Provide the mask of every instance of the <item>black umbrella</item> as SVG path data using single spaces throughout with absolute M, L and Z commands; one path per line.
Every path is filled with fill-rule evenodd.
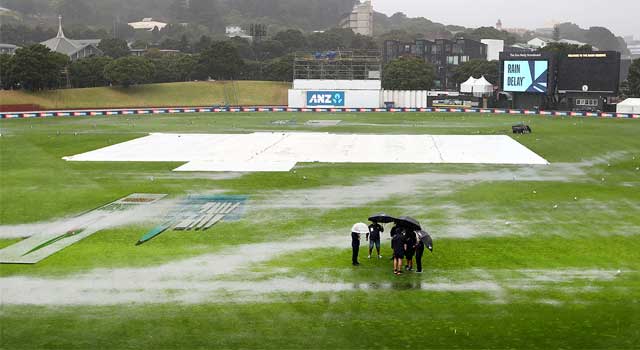
M 422 229 L 420 223 L 415 219 L 411 217 L 404 216 L 395 219 L 395 223 L 400 226 L 402 226 L 409 229 L 417 231 Z
M 432 238 L 426 231 L 421 230 L 415 232 L 417 233 L 419 238 L 427 248 L 428 249 L 432 252 L 433 252 L 433 242 Z
M 369 221 L 379 223 L 383 223 L 385 224 L 390 223 L 395 221 L 395 218 L 390 216 L 385 213 L 379 213 L 368 218 Z

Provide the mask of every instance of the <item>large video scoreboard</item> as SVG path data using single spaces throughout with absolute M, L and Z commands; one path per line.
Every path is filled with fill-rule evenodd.
M 602 51 L 598 52 L 578 53 L 565 54 L 560 57 L 558 69 L 558 93 L 575 92 L 595 92 L 615 94 L 619 91 L 620 77 L 621 56 L 619 52 L 611 51 Z
M 500 57 L 501 61 L 500 71 L 501 73 L 501 83 L 502 91 L 509 92 L 535 94 L 543 95 L 552 94 L 554 90 L 555 77 L 553 67 L 553 59 L 550 54 L 541 52 L 522 53 L 510 52 L 503 52 Z

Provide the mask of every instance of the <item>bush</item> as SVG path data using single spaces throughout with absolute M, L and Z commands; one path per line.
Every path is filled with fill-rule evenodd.
M 110 63 L 105 68 L 105 77 L 115 85 L 120 85 L 124 87 L 128 87 L 132 85 L 148 83 L 153 79 L 155 72 L 155 68 L 148 58 L 141 57 L 129 56 L 117 59 Z

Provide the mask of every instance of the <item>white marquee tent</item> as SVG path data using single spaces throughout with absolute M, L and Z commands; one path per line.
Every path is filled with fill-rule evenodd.
M 617 104 L 617 113 L 640 113 L 640 98 L 629 98 Z
M 487 81 L 483 75 L 481 78 L 477 79 L 471 77 L 465 82 L 461 84 L 460 92 L 465 93 L 472 93 L 475 95 L 480 96 L 493 93 L 494 88 L 492 84 Z

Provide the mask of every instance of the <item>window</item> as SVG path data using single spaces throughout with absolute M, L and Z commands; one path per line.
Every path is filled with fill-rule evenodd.
M 597 107 L 598 105 L 598 100 L 596 99 L 576 99 L 576 106 L 588 106 Z
M 469 60 L 469 56 L 461 56 L 461 61 L 462 63 L 470 61 Z

